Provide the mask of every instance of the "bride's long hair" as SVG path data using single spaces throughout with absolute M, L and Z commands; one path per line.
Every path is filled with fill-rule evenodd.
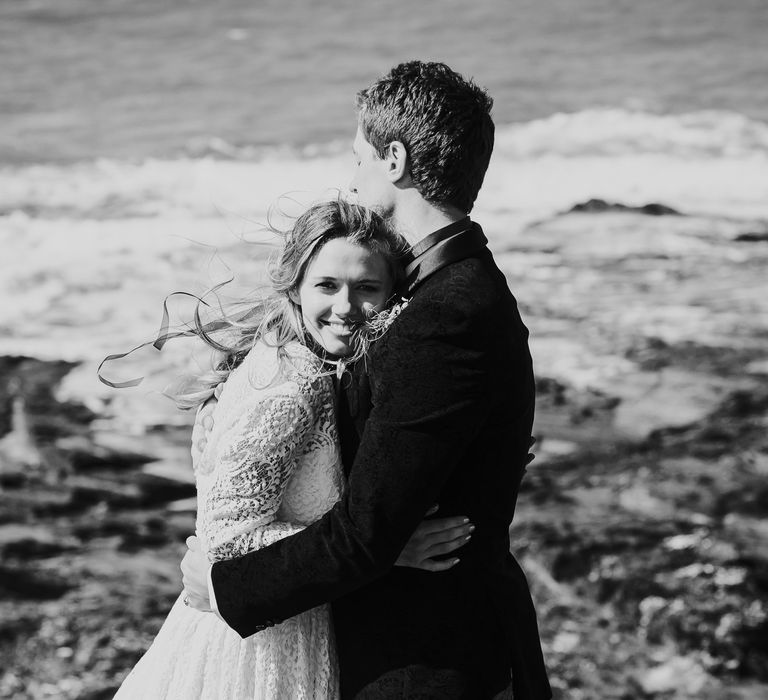
M 338 199 L 313 205 L 297 218 L 292 228 L 285 232 L 276 231 L 283 239 L 282 249 L 269 261 L 270 292 L 264 297 L 251 300 L 246 299 L 232 305 L 242 311 L 228 311 L 220 305 L 218 317 L 203 321 L 199 312 L 195 314 L 194 333 L 215 351 L 212 369 L 199 374 L 184 377 L 165 392 L 182 409 L 196 408 L 210 398 L 216 389 L 242 361 L 258 340 L 277 348 L 281 363 L 287 359 L 286 344 L 295 341 L 312 344 L 303 323 L 300 306 L 290 298 L 296 298 L 307 268 L 322 247 L 332 239 L 342 238 L 365 247 L 384 258 L 387 263 L 395 288 L 403 276 L 398 260 L 406 250 L 405 241 L 373 210 Z M 350 363 L 360 358 L 365 349 L 364 338 L 358 338 L 352 355 L 345 359 Z

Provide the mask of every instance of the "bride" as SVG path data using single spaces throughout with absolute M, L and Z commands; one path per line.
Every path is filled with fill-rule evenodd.
M 174 396 L 180 408 L 198 408 L 192 435 L 192 459 L 198 494 L 196 533 L 210 562 L 238 556 L 296 532 L 322 516 L 339 498 L 344 487 L 336 422 L 334 376 L 341 377 L 346 363 L 361 358 L 364 321 L 369 315 L 385 309 L 401 273 L 397 260 L 403 245 L 378 216 L 365 208 L 337 200 L 314 205 L 298 218 L 286 237 L 279 259 L 271 271 L 272 295 L 254 305 L 245 317 L 219 319 L 215 338 L 198 323 L 197 334 L 220 353 L 220 361 Z M 179 596 L 154 641 L 117 691 L 116 699 L 321 699 L 338 699 L 338 673 L 329 605 L 318 607 L 243 639 L 216 616 L 194 610 Z M 406 547 L 397 563 L 436 570 L 420 563 L 428 556 L 453 550 L 459 522 L 455 519 L 423 522 Z

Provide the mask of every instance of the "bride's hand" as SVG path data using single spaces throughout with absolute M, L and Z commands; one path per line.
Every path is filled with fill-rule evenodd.
M 471 538 L 471 534 L 475 528 L 466 517 L 458 516 L 449 518 L 433 519 L 426 519 L 421 522 L 400 554 L 394 565 L 433 571 L 444 571 L 450 569 L 459 562 L 458 558 L 436 560 L 434 557 L 448 554 L 466 544 Z M 437 512 L 439 506 L 435 505 L 425 515 L 425 519 Z M 526 459 L 526 468 L 536 456 L 529 452 Z M 536 438 L 531 436 L 529 440 L 529 450 L 537 442 Z
M 447 554 L 463 546 L 470 540 L 474 527 L 467 518 L 460 516 L 446 518 L 434 519 L 426 519 L 421 522 L 402 551 L 394 565 L 399 566 L 416 568 L 434 572 L 448 570 L 460 561 L 456 558 L 435 560 L 434 557 Z M 438 506 L 433 506 L 424 517 L 428 517 L 437 511 Z

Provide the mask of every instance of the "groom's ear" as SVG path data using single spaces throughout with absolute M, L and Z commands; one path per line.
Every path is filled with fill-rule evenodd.
M 398 183 L 405 177 L 409 176 L 409 171 L 408 162 L 409 158 L 407 150 L 402 142 L 398 141 L 394 141 L 389 144 L 385 155 L 386 167 L 386 174 L 392 183 Z

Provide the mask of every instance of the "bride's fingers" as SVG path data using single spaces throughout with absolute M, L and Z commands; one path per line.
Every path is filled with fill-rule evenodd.
M 438 560 L 428 559 L 420 563 L 418 567 L 416 567 L 424 570 L 434 572 L 445 571 L 456 565 L 460 561 L 457 557 L 449 560 Z
M 451 552 L 466 543 L 466 538 L 474 530 L 474 526 L 463 515 L 433 520 L 423 520 L 419 525 L 401 552 L 394 565 L 400 566 L 424 569 L 430 571 L 440 571 L 445 570 L 453 565 L 442 561 L 438 562 L 429 561 L 430 557 L 440 554 Z
M 466 534 L 462 533 L 450 540 L 438 543 L 430 547 L 425 553 L 425 558 L 430 558 L 450 553 L 468 543 L 471 539 L 472 534 Z
M 417 529 L 418 535 L 424 538 L 429 538 L 433 542 L 436 540 L 444 541 L 448 539 L 452 539 L 455 535 L 455 531 L 462 528 L 466 529 L 473 526 L 465 516 L 455 516 L 447 518 L 440 518 L 421 522 Z
M 450 542 L 458 538 L 470 535 L 475 529 L 473 524 L 461 522 L 435 531 L 421 533 L 421 538 L 422 545 L 425 551 L 431 550 L 433 547 Z

